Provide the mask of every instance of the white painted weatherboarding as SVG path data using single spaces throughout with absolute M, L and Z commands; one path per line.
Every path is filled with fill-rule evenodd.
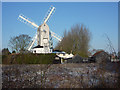
M 48 12 L 48 13 L 44 19 L 43 25 L 42 23 L 40 26 L 39 26 L 30 20 L 30 19 L 23 15 L 19 15 L 18 20 L 19 20 L 24 23 L 27 24 L 34 26 L 32 27 L 36 29 L 37 29 L 37 33 L 36 34 L 32 39 L 32 40 L 28 46 L 27 49 L 28 51 L 32 51 L 34 53 L 52 53 L 53 45 L 52 44 L 52 40 L 51 36 L 55 38 L 56 40 L 61 41 L 62 38 L 60 36 L 53 32 L 49 30 L 49 26 L 46 24 L 51 16 L 55 10 L 55 7 L 52 6 L 52 8 L 51 6 Z M 34 44 L 37 39 L 37 46 L 35 47 L 33 47 Z

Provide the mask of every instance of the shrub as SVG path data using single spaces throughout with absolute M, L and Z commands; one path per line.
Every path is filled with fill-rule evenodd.
M 5 56 L 7 57 L 3 56 L 3 62 L 5 58 L 6 59 L 8 59 L 6 60 L 13 63 L 7 63 L 7 64 L 52 64 L 54 59 L 56 55 L 54 54 L 35 54 L 29 53 L 27 54 L 18 54 L 17 56 L 17 54 L 9 56 Z M 5 61 L 3 64 L 6 64 L 6 63 Z

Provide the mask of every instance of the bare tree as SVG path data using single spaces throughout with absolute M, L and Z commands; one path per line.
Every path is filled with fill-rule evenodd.
M 23 34 L 18 36 L 12 37 L 10 38 L 9 42 L 8 46 L 9 44 L 9 46 L 12 50 L 13 52 L 13 50 L 17 52 L 19 52 L 24 51 L 30 42 L 31 38 L 29 35 L 25 35 Z
M 82 56 L 87 56 L 88 54 L 89 46 L 91 35 L 88 29 L 82 25 L 76 24 L 78 25 L 76 25 L 70 28 L 72 29 L 67 32 L 65 29 L 63 39 L 60 43 L 59 42 L 55 49 L 59 49 L 64 51 L 68 53 L 74 52 L 72 53 L 74 54 L 78 54 Z

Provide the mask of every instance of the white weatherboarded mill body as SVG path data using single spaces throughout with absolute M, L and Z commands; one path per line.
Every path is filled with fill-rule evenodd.
M 19 15 L 18 19 L 23 22 L 31 25 L 36 28 L 37 28 L 37 34 L 35 35 L 27 48 L 28 51 L 32 51 L 34 53 L 52 53 L 52 49 L 53 49 L 52 45 L 51 36 L 58 40 L 59 41 L 61 41 L 61 37 L 56 34 L 53 32 L 49 30 L 49 26 L 46 24 L 51 15 L 55 10 L 55 7 L 51 7 L 50 10 L 49 10 L 47 15 L 44 19 L 43 25 L 42 23 L 40 26 L 39 26 L 33 22 L 32 22 L 27 18 L 23 15 Z M 33 47 L 34 44 L 37 39 L 37 46 L 35 47 Z
M 33 53 L 52 53 L 52 49 L 50 49 L 50 43 L 49 34 L 50 36 L 49 32 L 49 28 L 47 24 L 46 23 L 41 25 L 40 25 L 37 31 L 37 44 L 38 46 L 33 48 L 33 50 L 32 48 Z

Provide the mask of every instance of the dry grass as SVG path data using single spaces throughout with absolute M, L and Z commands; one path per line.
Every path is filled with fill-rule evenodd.
M 47 88 L 99 88 L 97 87 L 104 88 L 109 88 L 120 87 L 117 85 L 119 81 L 118 78 L 120 76 L 119 73 L 116 72 L 116 73 L 113 72 L 108 70 L 99 68 L 99 65 L 94 63 L 90 63 L 88 64 L 82 63 L 84 64 L 53 64 L 49 66 L 50 65 L 43 64 L 45 65 L 40 64 L 34 65 L 3 65 L 3 88 L 7 87 L 10 88 L 24 88 L 22 87 L 31 88 L 42 88 L 40 87 Z M 42 71 L 45 73 L 41 74 L 41 72 Z

